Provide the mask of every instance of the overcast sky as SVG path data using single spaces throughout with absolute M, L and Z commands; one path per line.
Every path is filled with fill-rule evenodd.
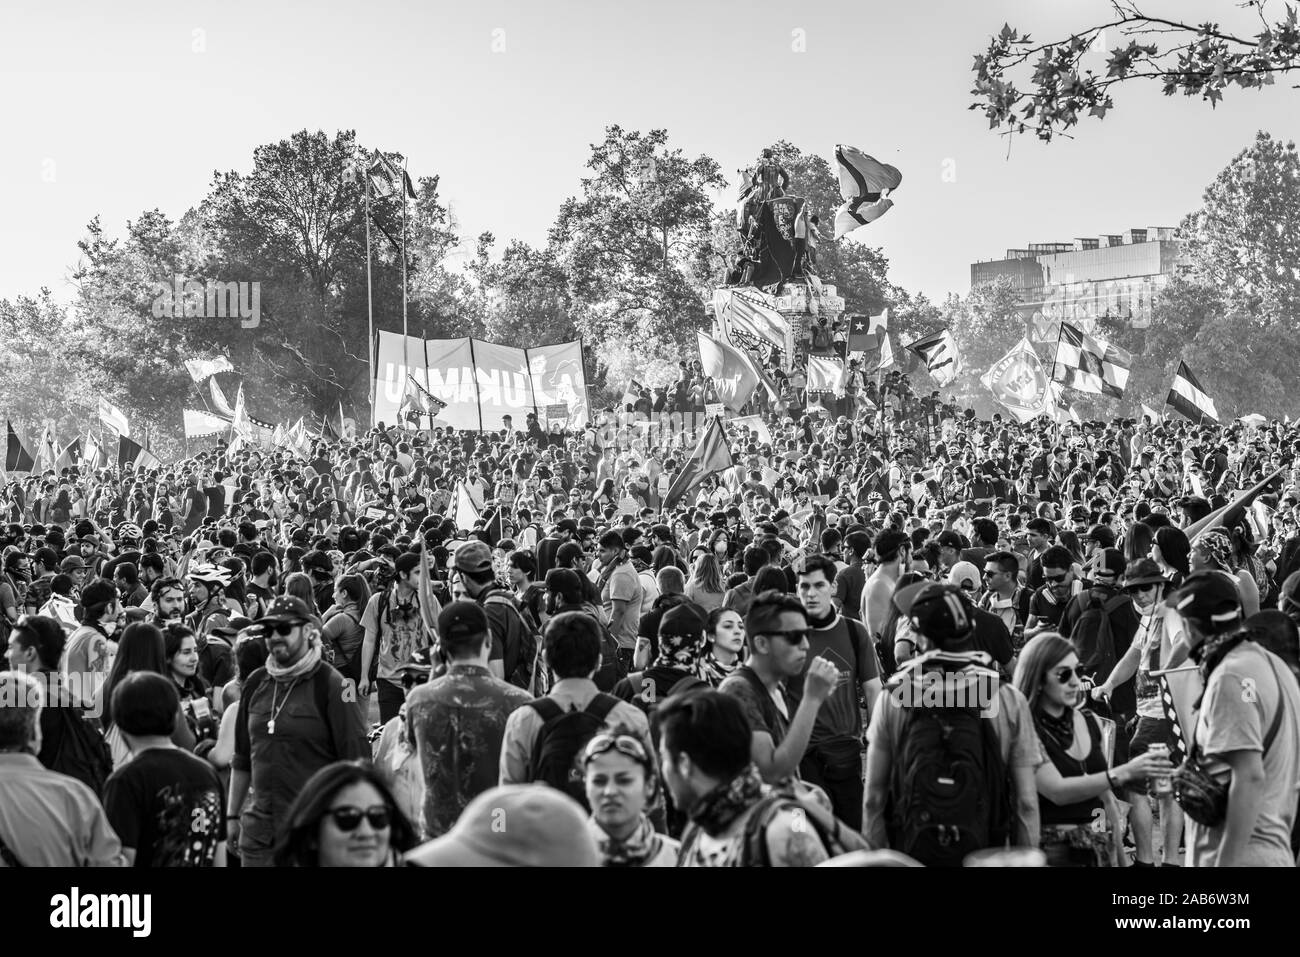
M 662 127 L 687 155 L 711 154 L 729 176 L 778 137 L 832 160 L 836 142 L 852 144 L 902 169 L 904 180 L 889 215 L 852 235 L 885 250 L 895 283 L 935 298 L 969 287 L 969 263 L 1027 243 L 1178 223 L 1219 169 L 1263 128 L 1284 140 L 1294 138 L 1300 94 L 1283 83 L 1263 92 L 1230 92 L 1215 112 L 1196 99 L 1164 98 L 1157 89 L 1120 89 L 1114 113 L 1051 145 L 993 135 L 981 115 L 968 111 L 972 58 L 1005 20 L 1044 41 L 1109 17 L 1103 0 L 950 0 L 879 3 L 856 0 L 661 0 L 640 5 L 582 0 L 477 0 L 473 3 L 317 2 L 142 0 L 6 0 L 0 12 L 0 97 L 6 144 L 0 155 L 0 298 L 33 293 L 46 284 L 64 299 L 87 221 L 99 214 L 110 235 L 122 235 L 126 221 L 155 206 L 177 219 L 205 195 L 215 170 L 249 170 L 254 147 L 304 129 L 356 129 L 362 145 L 405 152 L 414 176 L 437 174 L 467 237 L 489 228 L 499 238 L 541 242 L 562 200 L 576 192 L 590 148 L 608 123 L 639 130 Z M 1152 0 L 1147 13 L 1220 22 L 1253 35 L 1258 26 L 1230 0 Z

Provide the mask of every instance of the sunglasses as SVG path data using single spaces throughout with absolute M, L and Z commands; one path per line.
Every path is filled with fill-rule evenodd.
M 299 620 L 288 622 L 279 622 L 272 625 L 268 625 L 267 630 L 272 631 L 276 634 L 283 637 L 288 636 L 296 628 L 305 623 Z
M 804 642 L 808 638 L 809 629 L 796 629 L 784 631 L 765 631 L 761 633 L 771 637 L 780 637 L 792 645 L 798 645 Z
M 1044 579 L 1046 582 L 1059 584 L 1062 583 L 1066 580 L 1066 575 L 1063 574 L 1059 575 L 1048 575 L 1044 574 Z
M 1072 668 L 1064 667 L 1056 669 L 1054 673 L 1057 681 L 1063 684 L 1067 683 L 1072 674 L 1080 680 L 1084 680 L 1087 676 L 1085 670 L 1081 664 Z
M 336 826 L 343 832 L 349 832 L 357 830 L 364 816 L 373 830 L 385 830 L 390 827 L 391 819 L 391 811 L 386 805 L 376 805 L 364 810 L 351 806 L 343 806 L 331 809 L 327 812 L 332 818 Z
M 615 750 L 641 763 L 646 763 L 650 760 L 644 746 L 638 739 L 629 735 L 602 733 L 592 738 L 585 750 L 583 760 L 584 764 L 601 754 Z

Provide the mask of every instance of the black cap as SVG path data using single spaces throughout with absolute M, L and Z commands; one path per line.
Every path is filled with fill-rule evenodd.
M 310 620 L 315 616 L 302 599 L 288 595 L 281 595 L 273 601 L 266 614 L 257 620 L 257 624 L 274 624 L 286 622 L 304 622 Z
M 918 632 L 942 647 L 962 642 L 973 633 L 974 623 L 966 600 L 960 588 L 948 583 L 922 582 L 903 588 L 895 593 L 893 600 L 901 613 L 908 617 Z
M 442 609 L 438 618 L 438 634 L 445 639 L 454 639 L 469 638 L 485 634 L 488 629 L 488 620 L 482 607 L 475 602 L 467 600 L 458 600 L 452 602 Z
M 1224 572 L 1213 570 L 1203 570 L 1191 574 L 1168 601 L 1184 618 L 1195 620 L 1204 631 L 1219 632 L 1231 629 L 1241 619 L 1242 611 L 1240 595 L 1235 580 Z

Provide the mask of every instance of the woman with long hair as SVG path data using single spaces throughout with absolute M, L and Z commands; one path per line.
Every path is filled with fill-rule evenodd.
M 374 768 L 360 762 L 336 762 L 320 769 L 307 782 L 291 806 L 277 839 L 274 864 L 279 867 L 393 867 L 397 860 L 417 843 L 416 831 L 398 807 L 391 791 Z
M 316 609 L 313 584 L 309 575 L 300 571 L 295 571 L 286 577 L 284 585 L 284 594 L 299 598 L 311 609 Z
M 613 478 L 606 478 L 602 482 L 600 487 L 592 498 L 592 503 L 595 508 L 599 510 L 615 506 L 617 502 L 615 487 L 615 482 Z
M 680 845 L 676 840 L 657 833 L 646 810 L 653 802 L 659 785 L 654 760 L 639 737 L 629 728 L 619 725 L 593 736 L 582 752 L 586 794 L 591 810 L 590 827 L 600 851 L 603 867 L 676 867 Z
M 208 687 L 198 672 L 199 654 L 196 636 L 191 628 L 178 623 L 169 623 L 163 631 L 166 674 L 173 680 L 180 696 L 182 712 L 191 731 L 197 740 L 196 753 L 205 754 L 216 740 L 217 724 L 208 696 Z
M 698 605 L 707 613 L 721 607 L 725 591 L 723 584 L 721 571 L 717 559 L 711 554 L 702 554 L 695 560 L 690 578 L 686 586 L 685 593 L 688 599 Z
M 1169 526 L 1156 529 L 1150 554 L 1160 567 L 1173 587 L 1178 587 L 1190 573 L 1190 557 L 1191 545 L 1185 533 L 1180 529 Z
M 725 608 L 719 608 L 709 613 L 706 623 L 704 652 L 698 660 L 700 677 L 715 689 L 744 662 L 745 634 L 743 619 L 736 610 Z
M 115 769 L 130 760 L 131 754 L 125 740 L 114 727 L 111 704 L 113 688 L 128 674 L 139 671 L 146 671 L 164 675 L 169 675 L 164 637 L 161 630 L 149 622 L 135 622 L 123 630 L 112 668 L 97 697 L 101 724 Z M 173 743 L 185 750 L 193 750 L 197 740 L 187 721 L 177 720 L 172 737 Z
M 365 631 L 360 620 L 372 594 L 363 574 L 345 574 L 335 583 L 332 606 L 323 614 L 322 644 L 332 648 L 334 667 L 347 679 L 356 684 L 360 683 L 361 648 Z
M 1149 526 L 1141 522 L 1134 522 L 1128 526 L 1124 535 L 1123 548 L 1125 561 L 1130 562 L 1150 556 L 1152 547 L 1155 541 L 1155 534 Z
M 1071 529 L 1062 529 L 1058 534 L 1058 543 L 1069 550 L 1073 558 L 1075 564 L 1081 564 L 1083 560 L 1083 555 L 1077 533 Z
M 1118 815 L 1111 789 L 1132 786 L 1152 776 L 1173 772 L 1167 756 L 1150 752 L 1112 770 L 1104 752 L 1101 728 L 1096 718 L 1084 708 L 1079 659 L 1069 641 L 1055 633 L 1043 633 L 1028 641 L 1019 656 L 1013 683 L 1026 696 L 1045 759 L 1035 770 L 1040 810 L 1041 845 L 1050 866 L 1092 867 L 1113 865 L 1122 851 L 1114 826 L 1108 835 L 1093 830 L 1093 822 L 1101 813 L 1114 823 Z

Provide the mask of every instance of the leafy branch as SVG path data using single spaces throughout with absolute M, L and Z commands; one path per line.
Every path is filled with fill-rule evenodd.
M 974 58 L 973 110 L 982 110 L 991 127 L 1005 135 L 1032 132 L 1045 143 L 1073 128 L 1084 115 L 1101 119 L 1114 107 L 1111 87 L 1135 81 L 1159 81 L 1165 95 L 1199 96 L 1215 107 L 1229 88 L 1256 89 L 1274 84 L 1276 77 L 1300 70 L 1300 30 L 1296 7 L 1287 2 L 1284 15 L 1270 24 L 1263 13 L 1268 0 L 1248 0 L 1240 6 L 1255 10 L 1262 27 L 1252 38 L 1227 32 L 1216 23 L 1192 24 L 1142 13 L 1134 0 L 1111 0 L 1114 19 L 1079 31 L 1062 40 L 1039 44 L 1006 23 L 986 49 Z M 1110 50 L 1104 75 L 1084 67 L 1084 59 L 1106 41 L 1107 31 L 1116 31 L 1127 42 Z M 1017 77 L 1027 86 L 1017 87 Z

